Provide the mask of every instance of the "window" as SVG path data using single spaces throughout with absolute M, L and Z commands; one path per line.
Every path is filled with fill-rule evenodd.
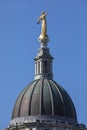
M 47 73 L 47 72 L 48 68 L 47 70 L 48 65 L 47 67 L 47 61 L 45 61 L 43 67 L 43 72 L 46 73 Z

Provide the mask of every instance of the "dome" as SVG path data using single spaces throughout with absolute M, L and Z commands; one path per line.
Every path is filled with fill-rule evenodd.
M 41 78 L 37 80 L 35 80 L 24 89 L 21 93 L 17 99 L 17 100 L 14 107 L 12 115 L 12 119 L 22 117 L 32 116 L 41 115 L 46 115 L 57 116 L 69 118 L 76 120 L 77 120 L 75 108 L 73 103 L 70 97 L 66 91 L 65 91 L 63 87 L 58 84 L 53 80 L 45 78 Z

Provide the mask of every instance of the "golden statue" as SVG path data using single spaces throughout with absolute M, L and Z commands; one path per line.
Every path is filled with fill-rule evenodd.
M 42 24 L 41 33 L 39 37 L 39 41 L 42 43 L 48 43 L 49 39 L 47 33 L 47 27 L 46 18 L 47 12 L 42 12 L 42 14 L 38 19 L 37 25 L 38 24 L 42 21 Z

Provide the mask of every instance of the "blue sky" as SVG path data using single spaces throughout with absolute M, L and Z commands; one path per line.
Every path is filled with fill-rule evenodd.
M 69 94 L 74 102 L 77 113 L 78 121 L 80 123 L 84 123 L 87 127 L 87 69 L 87 0 L 55 0 L 49 1 L 51 0 L 43 1 L 37 0 L 39 1 L 33 0 L 0 0 L 0 90 L 0 104 L 1 102 L 0 109 L 0 129 L 6 128 L 8 125 L 11 118 L 13 107 L 17 97 L 24 87 L 34 79 L 34 60 L 33 60 L 37 53 L 39 46 L 38 37 L 40 33 L 41 25 L 37 25 L 37 19 L 40 15 L 43 10 L 48 12 L 47 21 L 48 29 L 48 33 L 50 40 L 49 45 L 50 51 L 54 59 L 53 66 L 54 80 L 63 86 Z

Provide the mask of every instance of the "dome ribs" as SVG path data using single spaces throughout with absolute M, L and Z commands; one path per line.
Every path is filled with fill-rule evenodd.
M 22 108 L 26 108 L 25 107 L 23 103 L 23 107 L 22 106 L 23 99 L 25 94 L 30 87 L 34 82 L 32 82 L 26 89 L 24 93 L 23 94 L 22 98 L 21 99 L 19 108 L 18 117 L 22 116 L 24 115 L 21 115 L 21 107 Z M 22 113 L 23 114 L 24 114 L 26 113 Z
M 20 108 L 22 97 L 25 92 L 27 88 L 25 89 L 23 89 L 23 90 L 19 96 L 18 97 L 15 104 L 12 115 L 12 119 L 20 116 L 19 114 Z
M 43 94 L 42 107 L 43 105 L 42 111 L 42 115 L 51 115 L 52 113 L 51 99 L 50 96 L 49 86 L 46 80 L 47 79 L 44 79 L 43 86 Z
M 38 82 L 40 81 L 38 80 L 36 80 L 36 84 L 35 82 L 34 87 L 31 94 L 30 99 L 29 110 L 29 114 L 27 115 L 32 115 L 32 110 L 33 112 L 32 105 L 32 100 L 33 94 Z M 34 105 L 34 107 L 35 107 L 35 106 Z
M 39 114 L 42 115 L 43 113 L 43 102 L 42 104 L 43 98 L 43 85 L 44 79 L 41 80 L 41 81 L 40 94 L 40 107 Z
M 71 117 L 75 119 L 77 119 L 76 111 L 73 103 L 69 95 L 62 86 L 61 88 L 64 93 L 65 93 L 66 97 L 66 99 L 67 99 L 69 103 L 69 105 L 70 109 L 69 107 L 69 111 L 67 111 L 66 109 L 66 111 L 69 112 L 68 116 L 69 114 L 69 117 L 71 112 L 71 116 Z M 72 111 L 70 112 L 69 113 L 70 110 Z M 67 104 L 67 106 L 68 106 L 68 105 Z
M 48 84 L 50 93 L 51 103 L 52 111 L 52 115 L 54 115 L 54 104 L 52 91 L 50 82 L 48 81 L 50 80 L 46 80 L 49 85 Z
M 57 114 L 57 115 L 62 115 L 63 116 L 65 115 L 65 106 L 64 106 L 64 101 L 58 86 L 59 87 L 55 81 L 51 80 L 50 82 L 51 82 L 52 85 L 51 86 L 52 86 L 52 92 L 54 90 L 54 88 L 57 89 L 54 91 L 58 93 L 55 95 L 55 94 L 52 95 L 56 96 L 56 99 L 54 98 L 54 102 L 56 102 L 57 101 L 58 102 L 59 101 L 59 103 L 55 103 L 55 110 L 54 110 L 56 115 Z M 53 87 L 55 87 L 53 88 Z M 56 91 L 56 90 L 58 90 Z M 57 100 L 58 99 L 58 101 Z M 57 106 L 56 106 L 57 105 Z M 58 110 L 57 110 L 58 109 Z
M 34 116 L 53 116 L 73 119 L 74 121 L 78 119 L 77 118 L 75 108 L 73 103 L 70 97 L 63 87 L 55 82 L 56 81 L 49 79 L 45 78 L 41 78 L 37 80 L 35 80 L 24 89 L 18 97 L 13 110 L 12 119 L 19 117 Z

